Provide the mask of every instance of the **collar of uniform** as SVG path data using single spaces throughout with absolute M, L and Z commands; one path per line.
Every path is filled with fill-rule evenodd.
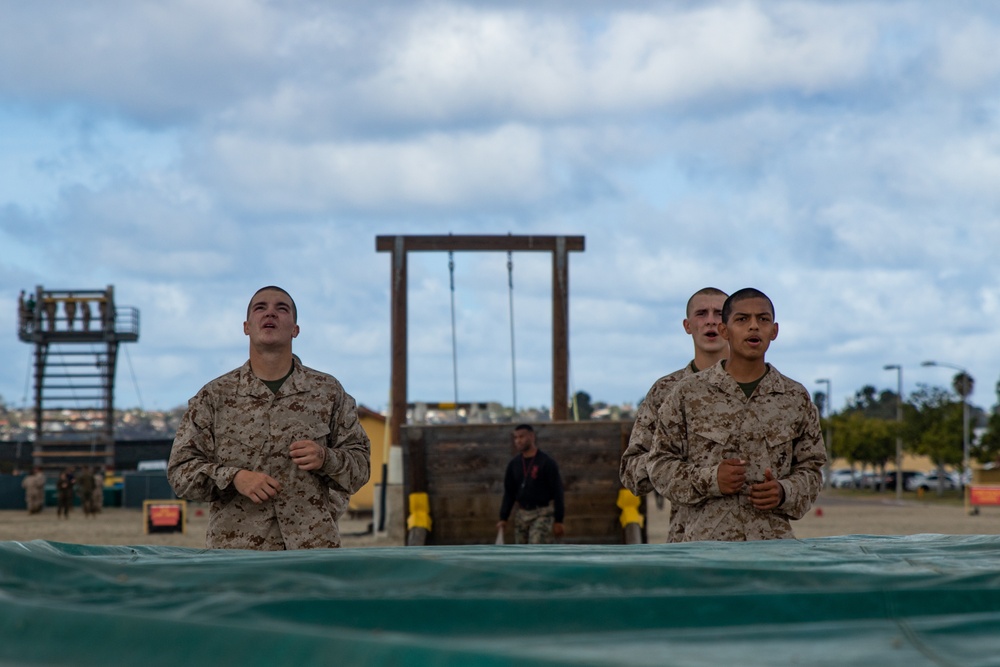
M 731 392 L 744 396 L 737 382 L 725 369 L 721 362 L 701 372 L 697 375 L 705 375 L 706 379 L 724 391 Z M 768 370 L 758 385 L 755 393 L 785 393 L 787 388 L 784 376 L 772 364 L 766 363 Z
M 293 371 L 282 386 L 280 392 L 282 394 L 291 394 L 304 392 L 309 390 L 310 380 L 304 369 L 306 369 L 297 357 L 293 355 Z
M 249 359 L 239 370 L 238 395 L 253 396 L 271 396 L 271 390 L 253 373 Z M 293 369 L 291 375 L 287 378 L 279 391 L 280 395 L 298 393 L 306 390 L 307 379 L 303 370 L 303 365 L 293 356 Z

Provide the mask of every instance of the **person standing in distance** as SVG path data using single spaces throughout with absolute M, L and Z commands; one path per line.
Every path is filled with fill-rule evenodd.
M 645 466 L 655 432 L 657 411 L 677 381 L 712 366 L 728 356 L 728 344 L 720 335 L 718 329 L 722 319 L 722 308 L 728 294 L 714 287 L 705 287 L 694 293 L 687 302 L 685 318 L 682 322 L 685 332 L 691 336 L 694 348 L 694 358 L 682 368 L 658 379 L 648 391 L 637 411 L 628 446 L 622 457 L 620 467 L 620 478 L 623 486 L 636 496 L 642 496 L 654 491 Z
M 826 457 L 817 410 L 804 386 L 785 376 L 765 360 L 765 354 L 779 333 L 771 300 L 758 289 L 745 288 L 725 300 L 719 333 L 730 344 L 729 360 L 678 382 L 661 407 L 647 464 L 650 481 L 677 509 L 678 532 L 670 537 L 671 541 L 717 540 L 740 541 L 795 537 L 789 521 L 804 517 L 819 494 Z
M 168 463 L 168 479 L 179 498 L 211 502 L 207 535 L 207 547 L 270 550 L 340 547 L 337 519 L 341 498 L 358 491 L 370 476 L 370 443 L 358 419 L 356 402 L 333 376 L 305 367 L 292 352 L 292 340 L 299 335 L 296 305 L 287 291 L 270 285 L 257 291 L 250 300 L 243 328 L 249 339 L 249 359 L 244 365 L 208 383 L 191 399 L 177 432 Z
M 40 466 L 34 466 L 32 474 L 25 476 L 22 482 L 22 487 L 25 491 L 25 501 L 29 514 L 36 514 L 43 510 L 45 502 L 45 491 L 46 477 Z
M 515 517 L 515 544 L 547 544 L 564 535 L 564 498 L 562 481 L 556 461 L 537 448 L 534 428 L 528 424 L 520 424 L 513 430 L 513 442 L 519 454 L 510 461 L 505 472 L 504 491 L 497 530 L 503 531 L 516 502 L 518 508 Z

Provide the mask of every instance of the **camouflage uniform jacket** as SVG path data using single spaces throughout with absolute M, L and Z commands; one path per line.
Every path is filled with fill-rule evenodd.
M 821 489 L 821 470 L 826 460 L 817 410 L 804 386 L 786 377 L 771 365 L 749 399 L 720 363 L 677 383 L 660 409 L 656 431 L 646 467 L 655 488 L 677 507 L 677 533 L 670 536 L 671 541 L 715 540 L 736 541 L 794 537 L 789 521 L 805 516 Z M 749 485 L 762 482 L 768 467 L 784 489 L 784 501 L 777 509 L 765 511 L 756 510 L 749 501 Z M 717 473 L 719 463 L 728 457 L 746 460 L 747 482 L 741 493 L 723 496 L 719 488 Z
M 358 420 L 356 403 L 333 376 L 307 368 L 295 359 L 293 371 L 275 394 L 252 373 L 249 362 L 207 384 L 190 402 L 175 437 L 168 465 L 168 479 L 178 496 L 191 501 L 211 501 L 207 539 L 208 547 L 271 550 L 340 546 L 337 519 L 343 499 L 367 482 L 370 472 L 370 443 Z M 281 483 L 281 491 L 271 500 L 258 504 L 237 492 L 232 480 L 241 468 L 266 473 Z M 302 471 L 292 462 L 288 451 L 292 441 L 309 439 L 327 447 L 325 464 L 317 471 Z
M 622 485 L 636 496 L 645 496 L 654 490 L 646 469 L 646 458 L 651 448 L 656 427 L 658 410 L 670 392 L 678 381 L 695 373 L 692 361 L 685 367 L 657 380 L 648 391 L 637 411 L 627 448 L 623 454 L 620 465 L 620 477 Z
M 22 481 L 22 487 L 26 493 L 26 502 L 29 510 L 42 508 L 44 504 L 44 499 L 46 479 L 45 473 L 37 472 L 26 476 Z

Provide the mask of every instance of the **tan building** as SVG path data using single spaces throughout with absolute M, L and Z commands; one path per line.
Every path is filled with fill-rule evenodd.
M 371 475 L 369 480 L 358 492 L 351 496 L 349 508 L 355 512 L 372 512 L 374 505 L 374 496 L 377 484 L 382 484 L 383 464 L 387 462 L 387 421 L 384 416 L 363 406 L 358 406 L 359 420 L 371 443 Z

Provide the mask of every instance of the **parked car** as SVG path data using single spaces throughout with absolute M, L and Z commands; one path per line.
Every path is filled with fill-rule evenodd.
M 870 489 L 876 489 L 880 488 L 882 481 L 882 476 L 875 472 L 865 472 L 861 474 L 861 488 Z
M 926 491 L 935 491 L 941 488 L 948 491 L 955 490 L 960 488 L 960 480 L 956 474 L 946 472 L 940 482 L 938 473 L 933 471 L 915 476 L 905 483 L 906 490 L 913 491 L 921 490 Z
M 830 477 L 830 486 L 833 488 L 859 488 L 861 481 L 860 473 L 858 473 L 849 468 L 843 468 L 831 472 Z
M 883 482 L 883 488 L 887 490 L 895 490 L 897 473 L 896 471 L 891 471 L 886 473 Z M 917 471 L 904 470 L 902 471 L 903 489 L 909 490 L 908 483 L 915 477 L 924 474 Z

